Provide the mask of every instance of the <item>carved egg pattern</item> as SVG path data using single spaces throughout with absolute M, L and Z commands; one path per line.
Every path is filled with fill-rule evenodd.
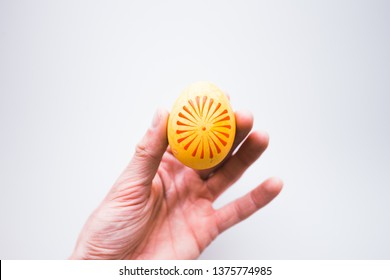
M 235 117 L 228 98 L 218 87 L 208 82 L 199 82 L 191 85 L 184 90 L 181 95 L 176 101 L 170 114 L 168 122 L 168 139 L 173 155 L 184 164 L 192 168 L 200 170 L 214 167 L 222 161 L 229 153 L 233 145 L 236 129 Z

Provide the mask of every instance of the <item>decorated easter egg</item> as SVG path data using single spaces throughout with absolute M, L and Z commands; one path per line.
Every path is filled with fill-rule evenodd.
M 182 93 L 176 101 L 170 114 L 168 122 L 167 131 L 169 144 L 172 152 L 175 157 L 184 164 L 192 168 L 199 170 L 211 168 L 219 164 L 229 153 L 232 147 L 234 141 L 236 129 L 235 116 L 227 96 L 216 86 L 208 82 L 197 82 L 187 87 Z

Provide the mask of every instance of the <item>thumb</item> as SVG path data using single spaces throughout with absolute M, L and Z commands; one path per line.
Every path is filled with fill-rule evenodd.
M 168 144 L 167 139 L 167 128 L 168 112 L 163 109 L 158 109 L 155 114 L 151 126 L 147 131 L 142 140 L 137 144 L 135 153 L 124 173 L 128 180 L 133 183 L 144 185 L 150 184 L 155 176 L 163 155 L 166 150 Z

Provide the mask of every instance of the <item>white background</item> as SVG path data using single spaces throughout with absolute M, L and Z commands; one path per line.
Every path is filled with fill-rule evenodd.
M 136 144 L 149 126 L 155 109 L 161 107 L 170 108 L 182 89 L 192 82 L 207 80 L 228 91 L 234 108 L 253 111 L 256 128 L 270 133 L 270 146 L 262 158 L 216 203 L 218 207 L 245 193 L 267 177 L 275 175 L 283 179 L 286 185 L 278 198 L 251 218 L 221 235 L 202 255 L 201 259 L 390 259 L 390 147 L 390 18 L 390 3 L 383 1 L 178 1 L 0 1 L 0 259 L 63 259 L 69 257 L 85 220 L 102 199 L 132 155 Z

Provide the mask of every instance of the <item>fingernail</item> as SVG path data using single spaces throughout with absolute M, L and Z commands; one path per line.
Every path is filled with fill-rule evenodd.
M 152 127 L 154 128 L 158 126 L 160 119 L 160 110 L 156 110 L 156 111 L 153 118 L 152 123 Z

